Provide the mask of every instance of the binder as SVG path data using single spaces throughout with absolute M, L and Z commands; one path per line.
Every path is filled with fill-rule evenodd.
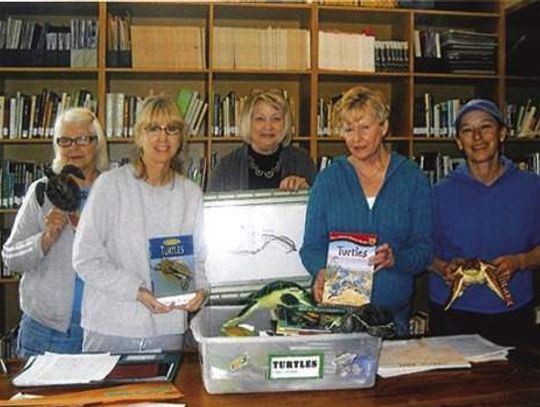
M 68 384 L 62 383 L 47 383 L 46 387 L 51 387 L 70 388 L 75 387 L 80 388 L 116 384 L 138 383 L 151 382 L 172 382 L 175 378 L 177 372 L 179 368 L 182 356 L 182 352 L 143 352 L 139 353 L 133 353 L 121 354 L 119 359 L 114 367 L 111 371 L 104 379 L 89 382 L 73 383 Z M 30 358 L 23 369 L 13 377 L 11 379 L 14 386 L 22 388 L 33 387 L 43 387 L 43 384 L 26 384 L 22 385 L 18 384 L 16 379 L 24 372 L 32 368 L 33 364 L 41 355 Z M 71 355 L 75 358 L 81 355 Z

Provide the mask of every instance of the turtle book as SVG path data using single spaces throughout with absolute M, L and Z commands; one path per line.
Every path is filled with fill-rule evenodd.
M 330 232 L 325 280 L 323 291 L 322 303 L 332 305 L 361 306 L 370 302 L 373 280 L 374 266 L 369 264 L 368 260 L 375 255 L 377 239 L 377 235 L 369 234 L 338 232 Z
M 173 302 L 177 305 L 187 303 L 190 299 L 194 297 L 194 261 L 193 238 L 190 234 L 181 236 L 174 236 L 153 238 L 149 240 L 150 263 L 150 270 L 152 286 L 152 292 L 159 301 L 165 304 L 169 304 Z

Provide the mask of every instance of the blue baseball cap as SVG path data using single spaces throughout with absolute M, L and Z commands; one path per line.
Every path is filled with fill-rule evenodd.
M 504 118 L 497 105 L 493 102 L 489 100 L 485 99 L 472 99 L 462 106 L 458 112 L 456 117 L 454 123 L 455 128 L 458 129 L 461 123 L 463 116 L 468 113 L 473 111 L 480 110 L 485 112 L 489 114 L 499 122 L 503 126 L 507 127 Z

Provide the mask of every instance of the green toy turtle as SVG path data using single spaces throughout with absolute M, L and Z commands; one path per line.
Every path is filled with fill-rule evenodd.
M 288 308 L 295 308 L 301 305 L 311 308 L 314 306 L 310 293 L 299 285 L 295 283 L 286 281 L 279 280 L 268 284 L 256 292 L 252 293 L 247 299 L 246 306 L 233 318 L 225 322 L 222 326 L 222 332 L 227 333 L 227 328 L 235 327 L 248 318 L 256 309 L 271 309 L 275 308 L 279 305 Z

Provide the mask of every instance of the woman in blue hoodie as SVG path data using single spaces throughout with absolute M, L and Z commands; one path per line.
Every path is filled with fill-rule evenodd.
M 349 150 L 349 155 L 336 158 L 332 164 L 318 175 L 311 190 L 306 216 L 304 240 L 300 253 L 303 264 L 314 278 L 313 293 L 315 300 L 320 302 L 323 289 L 330 231 L 377 234 L 379 244 L 375 255 L 371 260 L 375 270 L 371 301 L 375 305 L 392 313 L 399 337 L 407 336 L 409 331 L 410 300 L 413 290 L 414 276 L 424 270 L 432 261 L 431 220 L 431 193 L 428 179 L 413 162 L 387 148 L 383 143 L 389 129 L 389 109 L 379 94 L 364 87 L 358 86 L 346 91 L 336 106 L 334 121 Z
M 533 279 L 531 268 L 540 264 L 540 177 L 533 173 L 521 171 L 508 159 L 499 153 L 508 133 L 501 113 L 493 102 L 481 99 L 473 99 L 463 106 L 456 117 L 457 144 L 467 161 L 434 187 L 434 232 L 435 258 L 429 280 L 430 316 L 430 330 L 433 335 L 478 333 L 499 343 L 514 344 L 527 339 L 532 328 L 533 306 Z M 502 287 L 508 287 L 513 304 L 504 302 L 485 284 L 475 284 L 468 286 L 460 296 L 445 310 L 450 298 L 450 288 L 459 275 L 456 271 L 466 259 L 479 259 L 492 263 L 496 268 L 494 272 Z

